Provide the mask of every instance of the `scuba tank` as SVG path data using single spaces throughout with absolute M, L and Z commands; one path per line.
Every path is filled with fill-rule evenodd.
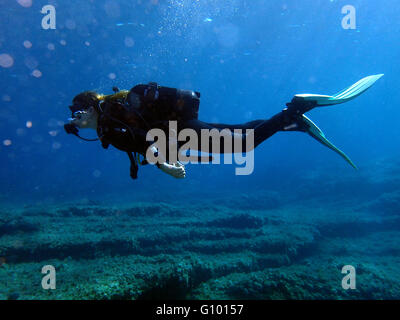
M 151 82 L 147 85 L 141 84 L 134 87 L 128 93 L 126 101 L 130 108 L 133 108 L 140 112 L 147 122 L 151 123 L 176 120 L 177 121 L 198 119 L 198 115 L 200 100 L 200 93 L 193 91 L 159 86 L 156 82 Z

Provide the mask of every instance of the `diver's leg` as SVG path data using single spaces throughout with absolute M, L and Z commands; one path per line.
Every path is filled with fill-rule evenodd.
M 212 149 L 210 148 L 212 141 L 211 137 L 208 142 L 201 143 L 201 130 L 217 130 L 220 132 L 226 129 L 230 131 L 233 143 L 235 139 L 239 139 L 243 152 L 251 151 L 261 143 L 279 131 L 283 131 L 285 127 L 293 123 L 292 119 L 288 118 L 285 112 L 281 112 L 267 120 L 257 120 L 241 124 L 233 125 L 209 123 L 198 120 L 191 120 L 179 124 L 179 131 L 186 128 L 194 130 L 199 138 L 199 144 L 197 150 L 207 152 Z M 248 145 L 246 130 L 253 129 L 254 131 L 254 145 Z M 225 153 L 224 143 L 220 143 L 220 153 Z M 242 133 L 238 133 L 234 132 L 235 129 L 242 130 Z M 206 146 L 208 150 L 201 150 L 202 146 Z M 230 150 L 233 150 L 233 144 Z
M 243 152 L 251 151 L 264 141 L 279 131 L 298 131 L 307 133 L 321 143 L 336 152 L 348 162 L 351 166 L 356 167 L 346 154 L 335 146 L 327 139 L 322 131 L 308 118 L 304 115 L 300 115 L 294 114 L 287 109 L 286 109 L 267 120 L 257 120 L 242 124 L 236 125 L 216 124 L 208 123 L 197 120 L 193 120 L 183 123 L 182 128 L 189 128 L 195 130 L 200 140 L 196 150 L 207 152 L 212 149 L 212 139 L 202 143 L 201 129 L 205 129 L 209 130 L 216 129 L 220 131 L 227 129 L 231 131 L 232 141 L 239 138 Z M 247 140 L 247 136 L 245 132 L 240 134 L 234 133 L 233 129 L 240 129 L 244 130 L 249 129 L 254 129 L 254 145 L 248 145 Z M 225 140 L 224 143 L 220 143 L 220 148 L 219 153 L 232 152 L 234 145 L 230 146 L 229 150 L 225 150 Z M 198 162 L 204 162 L 204 157 L 199 156 Z M 206 145 L 206 151 L 200 149 Z M 212 157 L 208 157 L 208 161 L 212 161 Z
M 230 130 L 237 129 L 244 129 L 242 130 L 249 129 L 253 129 L 265 121 L 266 120 L 255 120 L 246 123 L 240 124 L 231 124 L 211 123 L 207 123 L 207 125 L 211 126 L 217 129 L 232 129 Z
M 207 123 L 197 120 L 186 121 L 182 124 L 181 129 L 190 128 L 196 131 L 198 137 L 201 137 L 201 130 L 206 129 L 210 130 L 215 129 L 221 131 L 224 129 L 230 129 L 232 137 L 240 138 L 242 145 L 242 150 L 247 151 L 252 150 L 251 146 L 247 146 L 246 139 L 247 135 L 243 133 L 239 135 L 234 133 L 234 129 L 254 129 L 254 148 L 277 132 L 282 131 L 297 131 L 306 132 L 322 144 L 335 151 L 354 167 L 356 167 L 347 156 L 340 150 L 327 140 L 322 131 L 308 118 L 303 114 L 317 107 L 321 107 L 343 103 L 351 100 L 363 93 L 375 83 L 383 75 L 374 75 L 362 79 L 351 86 L 332 96 L 303 94 L 296 95 L 283 111 L 266 120 L 259 120 L 237 125 L 231 125 Z M 220 153 L 224 153 L 224 144 L 220 144 Z M 208 143 L 209 147 L 213 140 L 209 139 Z M 200 143 L 198 150 L 202 151 Z

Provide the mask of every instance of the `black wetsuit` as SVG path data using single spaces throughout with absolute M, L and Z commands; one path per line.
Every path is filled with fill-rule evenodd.
M 264 141 L 279 131 L 282 131 L 287 124 L 284 114 L 281 112 L 267 120 L 255 120 L 241 124 L 231 124 L 209 123 L 198 120 L 197 119 L 185 121 L 178 123 L 178 129 L 181 130 L 186 128 L 193 129 L 201 139 L 201 130 L 205 129 L 208 130 L 212 130 L 216 129 L 220 132 L 226 129 L 230 131 L 232 139 L 238 139 L 242 142 L 241 149 L 243 152 L 253 150 L 246 142 L 246 130 L 250 129 L 254 130 L 254 148 L 255 148 Z M 197 150 L 206 151 L 206 150 L 201 150 L 201 145 L 208 145 L 199 139 L 199 146 Z M 225 153 L 224 144 L 221 142 L 219 153 Z M 235 128 L 241 130 L 241 134 L 234 133 Z M 208 147 L 210 145 L 211 141 L 209 141 Z M 207 149 L 211 151 L 211 147 Z

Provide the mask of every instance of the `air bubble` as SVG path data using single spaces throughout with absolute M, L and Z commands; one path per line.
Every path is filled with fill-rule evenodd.
M 128 37 L 126 37 L 124 42 L 126 47 L 133 47 L 135 43 L 136 42 L 132 39 L 134 38 Z
M 8 68 L 12 67 L 14 63 L 14 59 L 8 54 L 0 54 L 0 66 L 4 68 Z
M 23 7 L 28 8 L 32 6 L 32 0 L 17 0 L 18 5 L 19 4 Z
M 31 69 L 31 70 L 35 69 L 38 65 L 39 64 L 37 60 L 33 57 L 31 56 L 25 58 L 24 62 L 27 68 Z
M 32 77 L 33 76 L 37 78 L 40 78 L 42 76 L 42 72 L 41 71 L 36 69 L 36 71 L 35 69 L 32 73 Z
M 28 49 L 30 49 L 32 47 L 32 43 L 30 41 L 26 40 L 23 42 L 24 47 Z
M 72 30 L 76 28 L 76 22 L 73 20 L 70 19 L 66 21 L 66 28 L 70 30 Z

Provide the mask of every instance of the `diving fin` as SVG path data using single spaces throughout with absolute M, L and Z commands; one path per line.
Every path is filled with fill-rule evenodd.
M 334 105 L 344 103 L 353 99 L 360 95 L 368 89 L 378 80 L 383 76 L 383 74 L 379 74 L 366 77 L 347 88 L 331 96 L 327 95 L 309 94 L 296 94 L 293 98 L 291 102 L 286 104 L 288 108 L 284 110 L 288 113 L 288 117 L 292 116 L 297 118 L 292 124 L 285 127 L 284 130 L 289 131 L 301 131 L 306 132 L 315 139 L 338 154 L 348 162 L 353 168 L 358 169 L 355 165 L 345 153 L 339 149 L 328 140 L 323 133 L 309 118 L 304 115 L 304 113 L 309 111 L 316 107 L 320 107 Z
M 293 99 L 292 102 L 296 101 L 297 102 L 301 101 L 312 102 L 316 104 L 315 106 L 326 106 L 339 104 L 344 103 L 353 99 L 360 95 L 372 86 L 375 82 L 381 78 L 385 74 L 380 74 L 376 75 L 372 75 L 364 78 L 360 80 L 351 86 L 331 96 L 327 95 L 309 94 L 296 94 Z
M 312 137 L 341 156 L 347 162 L 355 169 L 358 169 L 348 156 L 329 141 L 324 134 L 319 128 L 319 127 L 312 122 L 309 118 L 304 115 L 302 115 L 302 117 L 298 119 L 296 123 L 298 127 L 298 130 L 306 132 Z

